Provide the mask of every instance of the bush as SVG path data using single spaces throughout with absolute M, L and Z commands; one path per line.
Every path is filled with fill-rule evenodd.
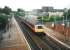
M 8 16 L 6 15 L 0 14 L 0 23 L 3 24 L 7 23 L 8 21 Z
M 41 20 L 44 22 L 48 21 L 49 17 L 47 16 L 39 16 L 37 19 Z M 42 19 L 42 18 L 43 18 L 44 19 Z
M 56 21 L 54 20 L 58 21 L 63 20 L 63 17 L 57 16 L 51 16 L 49 19 L 49 21 Z
M 56 20 L 56 21 L 63 20 L 63 17 L 57 16 L 50 16 L 52 17 L 47 16 L 40 16 L 36 19 L 42 20 L 44 22 L 50 22 L 48 21 L 53 22 Z M 43 19 L 41 18 L 43 17 Z

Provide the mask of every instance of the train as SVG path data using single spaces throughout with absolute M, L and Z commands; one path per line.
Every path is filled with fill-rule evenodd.
M 41 21 L 38 19 L 36 18 L 39 16 L 33 15 L 26 15 L 23 17 L 21 18 L 23 19 L 25 24 L 32 29 L 33 32 L 38 33 L 43 33 L 44 32 L 44 28 L 42 27 L 44 26 L 42 22 L 43 21 Z

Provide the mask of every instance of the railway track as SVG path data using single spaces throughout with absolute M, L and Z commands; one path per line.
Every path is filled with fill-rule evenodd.
M 69 50 L 69 49 L 67 49 L 67 48 L 63 47 L 55 42 L 48 37 L 47 36 L 38 36 L 38 35 L 35 36 L 39 37 L 44 42 L 45 45 L 47 45 L 50 48 L 50 50 Z M 25 36 L 28 36 L 25 38 L 30 39 L 28 40 L 31 46 L 33 46 L 31 48 L 32 48 L 36 50 L 38 49 L 38 50 L 41 50 L 41 48 L 36 45 L 36 43 L 33 42 L 35 40 L 32 39 L 32 34 L 34 34 L 34 32 L 32 32 L 28 26 L 23 23 L 23 22 L 19 22 L 20 23 L 20 25 L 23 31 L 25 31 L 24 33 L 26 33 L 26 35 Z M 44 50 L 43 47 L 42 50 Z M 30 41 L 32 42 L 30 43 Z M 18 21 L 18 20 L 17 20 Z M 25 27 L 25 28 L 24 27 Z M 24 29 L 23 28 L 24 28 Z M 30 41 L 29 41 L 30 40 Z M 37 47 L 36 46 L 37 46 Z
M 31 37 L 33 37 L 29 34 L 31 33 L 27 30 L 25 30 L 27 29 L 23 27 L 25 27 L 17 18 L 18 24 L 19 22 L 20 27 L 24 33 L 25 37 L 27 40 L 31 48 L 31 50 L 40 50 L 42 49 L 38 47 L 34 42 Z
M 40 35 L 39 38 L 43 41 L 44 41 L 45 44 L 48 45 L 51 50 L 61 50 L 59 46 L 58 46 L 54 43 L 53 43 L 47 36 L 44 40 L 42 35 L 42 38 Z M 42 47 L 42 49 L 43 49 L 43 48 Z
M 51 47 L 52 47 L 52 50 L 70 50 L 70 49 L 64 46 L 59 43 L 58 43 L 52 39 L 46 36 L 44 37 L 40 37 L 45 43 Z

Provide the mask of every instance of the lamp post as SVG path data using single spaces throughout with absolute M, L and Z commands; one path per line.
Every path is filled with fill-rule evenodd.
M 67 19 L 68 11 L 69 10 L 65 9 L 65 14 L 66 12 L 65 18 L 66 18 L 65 22 L 66 24 L 67 30 L 65 34 L 65 42 L 68 38 L 68 23 Z
M 54 17 L 54 25 L 56 22 L 56 17 Z
M 42 25 L 43 23 L 43 15 L 42 17 Z

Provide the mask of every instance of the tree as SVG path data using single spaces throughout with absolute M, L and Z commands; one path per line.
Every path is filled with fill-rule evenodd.
M 12 11 L 11 8 L 10 8 L 7 6 L 4 7 L 2 12 L 6 14 L 6 15 L 10 15 L 11 11 Z
M 24 10 L 19 8 L 18 10 L 17 8 L 16 16 L 25 16 L 25 11 Z
M 24 10 L 20 8 L 19 9 L 18 7 L 17 12 L 24 12 Z
M 12 10 L 10 9 L 12 8 L 10 8 L 7 6 L 3 7 L 5 8 L 0 8 L 0 24 L 6 24 L 8 21 L 8 14 L 9 16 Z

